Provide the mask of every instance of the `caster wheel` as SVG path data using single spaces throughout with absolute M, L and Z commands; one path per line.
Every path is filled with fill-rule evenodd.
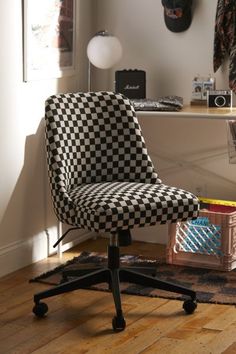
M 197 304 L 196 300 L 185 300 L 183 304 L 183 308 L 187 314 L 192 314 L 195 310 L 197 308 Z
M 48 310 L 48 307 L 46 303 L 40 302 L 36 304 L 35 305 L 32 310 L 35 315 L 40 318 L 44 317 Z
M 112 325 L 113 329 L 115 332 L 119 332 L 124 330 L 126 326 L 126 323 L 123 317 L 124 316 L 120 317 L 115 316 L 112 321 Z

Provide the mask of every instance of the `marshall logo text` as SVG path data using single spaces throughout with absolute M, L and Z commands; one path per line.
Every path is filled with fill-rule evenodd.
M 124 90 L 138 90 L 140 87 L 140 85 L 131 85 L 127 84 L 124 88 Z

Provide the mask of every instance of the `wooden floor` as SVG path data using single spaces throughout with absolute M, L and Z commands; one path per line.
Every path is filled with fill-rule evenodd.
M 42 319 L 35 318 L 31 312 L 33 303 L 32 298 L 34 293 L 45 289 L 46 285 L 27 283 L 31 277 L 54 267 L 67 259 L 71 258 L 81 250 L 105 252 L 106 246 L 106 240 L 87 241 L 75 249 L 64 254 L 61 260 L 55 256 L 23 269 L 0 279 L 0 354 L 15 353 L 45 353 L 49 354 L 60 353 L 76 354 L 89 353 L 116 353 L 141 354 L 160 353 L 181 353 L 185 354 L 198 353 L 236 353 L 236 311 L 235 306 L 200 304 L 194 314 L 186 315 L 182 309 L 182 303 L 178 301 L 126 295 L 122 295 L 123 307 L 127 325 L 125 331 L 115 334 L 111 329 L 111 321 L 114 314 L 114 307 L 111 294 L 104 292 L 82 290 L 47 299 L 49 310 L 48 315 Z M 163 248 L 157 245 L 140 243 L 135 243 L 122 251 L 129 253 L 135 253 L 150 256 L 163 254 Z

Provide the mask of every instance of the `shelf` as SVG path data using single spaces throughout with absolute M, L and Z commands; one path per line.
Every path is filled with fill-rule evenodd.
M 136 113 L 138 117 L 147 117 L 145 116 L 161 118 L 163 117 L 172 118 L 186 118 L 207 119 L 230 120 L 236 120 L 236 108 L 210 108 L 199 106 L 184 106 L 182 110 L 177 112 L 169 111 L 168 112 L 164 111 L 137 111 Z

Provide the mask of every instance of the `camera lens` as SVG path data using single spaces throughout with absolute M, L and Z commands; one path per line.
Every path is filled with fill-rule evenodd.
M 215 104 L 217 107 L 221 107 L 225 106 L 226 102 L 226 100 L 224 96 L 217 96 L 215 99 Z

